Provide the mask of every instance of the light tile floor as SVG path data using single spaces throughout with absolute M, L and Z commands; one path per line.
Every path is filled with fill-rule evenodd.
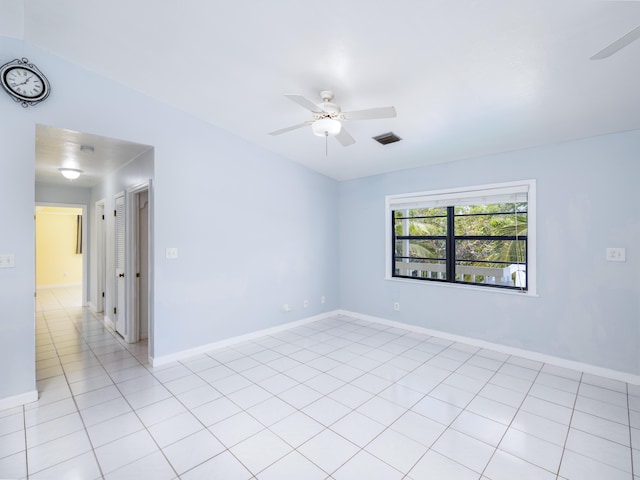
M 475 479 L 492 480 L 557 479 L 640 480 L 640 440 L 640 387 L 412 332 L 339 316 L 158 368 L 148 366 L 146 344 L 126 345 L 77 302 L 71 290 L 39 292 L 37 314 L 37 373 L 40 401 L 26 406 L 0 411 L 0 478 L 65 479 L 253 479 L 268 480 L 299 479 L 372 480 Z

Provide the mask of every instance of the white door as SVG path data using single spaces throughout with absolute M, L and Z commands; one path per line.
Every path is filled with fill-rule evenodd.
M 116 276 L 115 287 L 114 312 L 114 320 L 116 332 L 124 337 L 126 333 L 125 302 L 125 197 L 123 193 L 115 197 L 115 272 Z
M 106 270 L 105 251 L 105 206 L 103 201 L 96 202 L 96 226 L 97 266 L 96 305 L 96 311 L 100 313 L 104 312 L 105 290 L 105 274 Z
M 137 194 L 138 206 L 138 237 L 137 245 L 138 259 L 137 288 L 139 332 L 139 339 L 142 340 L 148 338 L 148 320 L 149 318 L 148 311 L 149 279 L 148 246 L 149 239 L 148 232 L 148 215 L 149 211 L 148 204 L 148 191 L 144 191 Z

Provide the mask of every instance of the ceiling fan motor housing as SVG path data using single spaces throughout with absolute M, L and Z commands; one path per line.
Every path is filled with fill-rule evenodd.
M 286 94 L 285 96 L 299 105 L 312 113 L 312 120 L 271 132 L 270 135 L 277 135 L 308 126 L 310 125 L 312 130 L 315 135 L 327 137 L 331 136 L 335 136 L 339 143 L 345 147 L 354 144 L 355 140 L 342 126 L 342 121 L 363 120 L 396 117 L 396 112 L 394 107 L 383 107 L 347 112 L 342 112 L 341 108 L 336 104 L 332 102 L 334 95 L 332 91 L 325 90 L 320 92 L 322 103 L 318 104 L 298 94 Z

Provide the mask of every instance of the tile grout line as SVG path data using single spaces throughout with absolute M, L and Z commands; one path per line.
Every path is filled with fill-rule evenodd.
M 578 388 L 577 388 L 573 406 L 572 408 L 566 435 L 563 443 L 563 447 L 561 455 L 560 460 L 556 474 L 556 478 L 560 480 L 560 472 L 562 468 L 562 462 L 564 461 L 564 457 L 569 436 L 570 435 L 573 421 L 573 417 L 575 412 L 578 399 L 580 393 L 580 389 L 583 381 L 584 372 L 580 372 L 580 379 L 578 383 Z
M 52 336 L 53 345 L 56 351 L 56 355 L 60 364 L 63 373 L 62 374 L 64 377 L 66 382 L 78 415 L 79 416 L 83 426 L 84 432 L 89 442 L 90 448 L 97 465 L 101 476 L 104 480 L 104 473 L 101 466 L 96 454 L 95 449 L 87 428 L 84 418 L 81 413 L 76 398 L 71 388 L 71 384 L 68 379 L 67 374 L 60 360 L 60 356 L 58 351 L 58 347 L 55 345 L 55 341 Z M 77 327 L 75 323 L 72 319 L 68 314 L 65 307 L 65 314 L 73 327 L 77 332 L 79 336 L 82 340 L 82 342 L 86 344 L 86 341 L 82 334 Z M 44 318 L 48 329 L 50 333 L 51 331 L 48 320 L 45 313 Z M 87 343 L 87 345 L 90 350 L 90 346 Z
M 631 411 L 629 397 L 629 385 L 630 384 L 626 383 L 626 392 L 627 408 L 629 428 L 629 441 L 630 451 L 631 467 L 631 471 L 632 479 L 636 478 L 635 477 L 634 466 L 634 457 L 633 440 L 631 420 Z
M 305 455 L 297 449 L 302 445 L 303 445 L 319 435 L 326 430 L 330 430 L 330 426 L 326 426 L 317 420 L 312 417 L 308 417 L 310 418 L 321 425 L 322 425 L 323 429 L 319 432 L 308 439 L 297 447 L 295 447 L 287 442 L 286 440 L 280 437 L 277 433 L 272 431 L 270 427 L 265 425 L 257 418 L 252 415 L 248 412 L 240 405 L 235 402 L 226 395 L 222 395 L 240 408 L 253 418 L 264 426 L 266 430 L 268 430 L 289 445 L 292 449 L 292 451 L 295 451 L 321 470 L 325 472 L 327 471 L 325 469 L 318 465 Z M 316 390 L 311 387 L 307 387 L 315 391 L 321 395 L 319 398 L 300 408 L 294 405 L 279 397 L 278 394 L 273 394 L 269 392 L 272 396 L 279 399 L 290 406 L 295 409 L 296 412 L 308 416 L 310 416 L 302 410 L 304 408 L 314 403 L 322 398 L 326 398 L 329 394 L 338 389 L 343 387 L 341 386 L 326 394 Z M 297 362 L 299 361 L 291 357 L 291 355 L 303 350 L 306 350 L 306 347 L 302 347 L 295 351 L 291 352 L 287 354 L 281 354 L 277 351 L 272 348 L 268 347 L 264 350 L 270 350 L 281 355 L 283 357 L 289 358 Z M 300 381 L 286 374 L 286 371 L 278 371 L 278 374 L 286 376 L 299 384 L 288 389 L 281 393 L 288 391 L 300 385 L 306 385 L 306 381 Z M 327 374 L 338 380 L 343 381 L 344 385 L 342 386 L 350 385 L 355 379 L 360 378 L 370 372 L 366 372 L 354 366 L 363 373 L 348 382 L 345 382 L 341 379 L 336 377 L 326 372 L 321 372 Z M 272 464 L 268 465 L 258 472 L 255 473 L 258 474 L 267 469 L 281 459 L 276 459 Z M 357 452 L 352 456 L 350 457 L 333 472 L 334 473 L 345 464 L 359 452 Z M 250 381 L 255 385 L 256 385 L 260 388 L 262 388 L 250 379 L 246 377 L 240 372 L 234 371 L 238 374 Z M 357 341 L 352 341 L 350 345 L 357 343 L 361 345 L 369 347 L 370 348 L 369 352 L 375 348 L 362 344 Z M 322 357 L 330 359 L 326 354 L 318 354 L 318 358 Z M 368 338 L 377 334 L 380 331 L 377 331 L 364 338 Z M 283 342 L 290 345 L 294 345 L 299 346 L 294 343 L 290 342 Z M 264 366 L 268 366 L 268 363 L 260 362 L 260 364 Z M 326 328 L 321 331 L 318 331 L 318 333 L 326 333 Z M 253 437 L 261 432 L 257 432 L 246 439 Z M 306 365 L 308 362 L 298 362 L 302 365 Z M 343 346 L 334 350 L 335 351 L 339 350 L 346 347 Z M 333 473 L 327 472 L 330 477 Z M 364 353 L 358 356 L 366 356 Z M 355 409 L 351 409 L 351 411 L 355 411 Z M 337 419 L 334 423 L 341 419 Z M 275 335 L 271 337 L 276 338 Z M 278 375 L 276 373 L 272 376 Z M 247 470 L 251 472 L 246 466 Z M 325 342 L 319 342 L 322 343 L 327 343 Z M 252 355 L 247 355 L 250 357 Z M 340 435 L 335 432 L 337 435 Z M 263 402 L 259 402 L 259 404 Z M 290 453 L 286 454 L 289 455 Z
M 353 455 L 345 460 L 341 465 L 336 468 L 333 472 L 329 473 L 330 477 L 332 475 L 345 465 L 357 455 L 361 452 L 365 450 L 366 446 L 368 445 L 390 428 L 387 426 L 377 435 L 368 442 L 362 447 L 361 447 L 339 433 L 331 429 L 332 424 L 333 425 L 351 413 L 356 412 L 358 408 L 366 403 L 372 399 L 379 397 L 380 393 L 393 385 L 397 384 L 397 382 L 412 373 L 418 368 L 426 364 L 429 360 L 437 355 L 437 354 L 433 354 L 429 359 L 424 361 L 420 364 L 416 366 L 411 370 L 406 372 L 402 377 L 395 381 L 380 392 L 374 394 L 372 398 L 364 402 L 356 408 L 347 407 L 351 408 L 351 411 L 347 414 L 337 419 L 323 430 L 329 430 L 333 433 L 343 438 L 349 442 L 355 445 L 358 449 Z M 356 388 L 360 388 L 354 385 L 353 386 L 353 381 L 364 376 L 365 375 L 370 374 L 375 376 L 379 376 L 374 373 L 373 374 L 370 369 L 369 371 L 363 371 L 363 374 L 356 377 L 345 383 L 345 385 L 350 385 Z M 369 347 L 370 349 L 367 353 L 382 347 L 384 345 L 388 344 L 392 342 L 391 340 L 377 347 L 372 347 L 369 345 L 364 344 L 357 340 L 353 341 L 351 345 L 357 344 Z M 377 457 L 378 456 L 373 455 L 374 457 L 392 468 L 397 469 L 382 459 Z M 378 333 L 385 331 L 386 329 L 382 330 L 378 330 L 365 338 L 369 338 L 374 336 Z M 392 359 L 389 359 L 374 368 L 379 368 L 379 367 L 388 363 Z M 363 413 L 364 416 L 377 423 L 380 423 L 374 419 Z M 397 353 L 392 358 L 394 359 L 402 355 L 402 353 Z M 424 394 L 421 398 L 414 403 L 414 405 L 420 401 L 428 394 Z M 364 352 L 358 356 L 370 358 Z M 311 438 L 307 440 L 307 442 L 319 435 L 321 432 L 318 433 L 318 434 Z M 409 347 L 403 351 L 403 353 L 409 350 L 414 347 Z M 443 347 L 438 353 L 439 354 L 447 348 Z M 333 391 L 328 394 L 325 394 L 324 397 L 328 397 Z M 389 380 L 389 379 L 382 377 L 378 377 L 384 380 Z M 308 458 L 301 452 L 297 452 L 299 453 L 306 458 Z M 398 337 L 400 338 L 407 334 L 404 334 Z M 399 418 L 400 418 L 405 414 L 403 413 Z M 308 459 L 310 461 L 313 463 L 312 460 Z M 320 467 L 322 470 L 327 471 Z M 306 442 L 305 442 L 301 445 L 304 445 Z M 366 391 L 370 394 L 371 392 Z M 387 353 L 392 353 L 391 351 Z M 358 367 L 353 367 L 359 369 Z M 399 472 L 402 474 L 404 472 Z M 407 411 L 410 409 L 406 409 Z M 428 337 L 431 338 L 431 336 Z
M 349 439 L 345 437 L 341 434 L 332 430 L 331 429 L 331 425 L 333 425 L 351 413 L 356 411 L 358 409 L 356 408 L 352 408 L 350 413 L 342 417 L 341 417 L 325 428 L 348 441 L 358 447 L 358 450 L 342 464 L 331 473 L 329 474 L 332 475 L 336 472 L 352 459 L 358 454 L 363 451 L 365 451 L 366 446 L 373 442 L 376 439 L 385 432 L 390 429 L 389 425 L 384 428 L 381 432 L 374 437 L 362 447 L 361 447 L 353 442 Z M 432 355 L 429 359 L 429 360 L 426 360 L 419 365 L 418 365 L 397 380 L 387 387 L 373 396 L 373 397 L 360 405 L 361 406 L 368 402 L 369 401 L 374 398 L 379 397 L 380 393 L 393 385 L 397 384 L 398 381 L 404 378 L 415 371 L 417 369 L 426 364 L 426 363 L 434 357 L 446 350 L 449 347 L 444 347 L 436 354 Z M 367 374 L 371 374 L 375 376 L 379 376 L 369 371 L 368 371 L 346 383 L 346 385 L 352 385 L 352 382 L 358 378 L 360 378 L 365 375 Z M 370 454 L 379 460 L 392 468 L 397 469 L 384 460 L 374 455 L 369 452 L 365 452 Z M 412 405 L 414 405 L 421 401 L 423 399 L 428 395 L 428 391 L 427 393 L 423 394 L 423 396 Z M 406 409 L 406 413 L 405 411 L 396 421 L 407 413 L 410 409 L 411 408 L 402 407 L 401 405 L 401 407 Z M 363 415 L 376 423 L 380 423 L 374 419 L 363 413 L 362 414 Z M 403 354 L 397 354 L 392 358 L 396 358 L 402 355 Z M 387 360 L 389 361 L 384 362 L 376 368 L 387 363 L 391 360 Z M 435 386 L 429 391 L 429 392 L 436 388 L 439 384 Z M 352 343 L 357 343 L 362 345 L 360 342 L 356 341 Z M 374 347 L 370 349 L 373 350 L 380 347 Z M 403 474 L 403 479 L 406 475 L 400 471 L 401 474 Z M 448 378 L 454 372 L 450 372 L 452 373 L 445 378 Z M 377 332 L 369 336 L 374 336 Z M 412 348 L 409 348 L 404 351 L 410 350 Z M 379 377 L 385 379 L 383 380 L 388 380 L 388 379 L 381 377 Z M 299 453 L 304 456 L 305 455 L 300 452 Z M 367 356 L 364 354 L 360 355 L 363 356 Z M 386 343 L 391 343 L 391 341 L 390 341 Z M 324 396 L 328 396 L 328 394 Z M 308 441 L 312 439 L 307 440 Z M 383 331 L 385 330 L 380 330 Z M 367 392 L 370 393 L 372 392 Z
M 488 384 L 489 384 L 490 380 L 496 376 L 500 368 L 505 365 L 509 357 L 503 360 L 499 368 L 493 372 L 493 373 L 487 380 L 484 384 L 482 388 L 476 392 L 471 400 L 467 404 L 449 423 L 446 427 L 431 444 L 427 449 L 413 465 L 409 468 L 407 472 L 403 478 L 409 477 L 409 474 L 428 452 L 432 450 L 433 445 L 435 445 L 442 436 L 448 431 L 451 426 L 462 413 L 466 411 L 466 406 L 468 406 L 474 399 L 478 397 L 481 390 Z M 476 354 L 474 354 L 459 366 L 446 377 L 437 385 L 422 397 L 421 401 L 429 395 L 429 393 L 442 384 L 448 378 L 455 373 L 464 365 L 468 363 L 471 358 Z M 434 452 L 450 460 L 459 465 L 471 470 L 468 466 L 461 464 L 455 460 L 450 458 L 443 454 L 439 452 Z M 445 348 L 439 353 L 447 349 Z M 479 349 L 478 352 L 482 350 L 483 349 Z M 484 369 L 484 370 L 491 371 L 491 370 Z M 477 368 L 483 368 L 482 366 Z M 453 405 L 459 408 L 457 405 Z M 498 449 L 495 446 L 494 449 Z M 457 342 L 452 342 L 453 344 Z M 482 476 L 482 472 L 480 475 Z
M 321 396 L 317 399 L 311 402 L 307 405 L 305 407 L 314 403 L 322 398 L 326 398 L 334 391 L 347 385 L 352 385 L 353 381 L 367 374 L 372 374 L 370 375 L 378 376 L 370 371 L 364 371 L 359 368 L 353 367 L 362 371 L 362 374 L 354 378 L 347 382 L 339 378 L 335 377 L 329 373 L 325 372 L 321 372 L 339 380 L 344 382 L 343 386 L 337 388 L 326 394 L 322 392 L 316 390 Z M 351 411 L 333 422 L 331 425 L 326 426 L 318 421 L 312 417 L 309 417 L 324 427 L 321 431 L 311 437 L 300 445 L 303 445 L 319 435 L 325 430 L 329 430 L 339 436 L 345 438 L 340 434 L 330 429 L 330 426 L 341 420 L 340 419 L 356 410 L 356 409 L 350 407 L 346 405 L 344 406 L 349 407 Z M 364 357 L 371 358 L 365 354 L 382 347 L 380 346 L 376 347 L 372 347 L 357 340 L 351 341 L 350 346 L 357 344 L 370 348 L 367 352 L 359 354 L 359 357 Z M 288 443 L 285 439 L 281 439 L 286 443 L 295 451 L 322 470 L 326 472 L 326 470 L 318 465 L 297 449 L 300 447 L 294 447 Z M 240 405 L 236 403 L 229 399 L 229 400 L 235 404 L 253 418 L 263 425 L 268 430 L 273 433 L 280 438 L 278 434 L 272 431 L 270 427 L 263 424 L 260 420 L 256 418 L 248 412 Z M 273 351 L 279 354 L 284 357 L 292 358 L 293 361 L 294 359 L 290 356 L 302 350 L 305 350 L 305 347 L 302 347 L 295 351 L 287 354 L 281 354 L 277 351 L 272 348 L 268 347 L 264 350 L 268 349 Z M 282 401 L 288 404 L 292 407 L 299 413 L 308 416 L 303 410 L 303 409 L 291 404 L 285 400 L 279 398 L 278 395 L 270 394 L 274 397 L 278 398 Z M 345 460 L 346 461 L 335 469 L 333 473 L 341 468 L 356 455 L 361 451 L 364 450 L 364 447 L 360 448 L 359 446 L 354 444 L 355 446 L 359 447 L 359 450 L 355 452 L 352 456 Z M 300 381 L 286 374 L 285 372 L 278 372 L 279 374 L 284 375 L 290 378 L 298 383 L 298 385 L 306 385 L 306 381 Z M 374 336 L 383 331 L 388 330 L 388 328 L 380 330 L 377 329 L 369 335 L 368 335 L 363 338 L 369 338 Z M 427 360 L 416 366 L 411 370 L 406 372 L 403 378 L 414 371 L 416 369 L 428 362 Z M 334 336 L 335 338 L 339 338 L 334 335 L 325 333 L 329 328 L 324 328 L 317 333 L 324 333 L 328 335 Z M 326 354 L 318 354 L 318 358 L 323 357 L 328 359 L 332 359 Z M 268 468 L 279 460 L 279 459 L 264 468 L 264 469 L 256 473 L 260 473 Z M 242 376 L 242 372 L 236 372 L 236 373 L 253 382 L 254 385 L 258 385 L 257 384 L 243 375 Z M 342 347 L 339 347 L 333 350 L 334 351 L 340 350 L 347 347 L 343 345 Z M 391 360 L 390 359 L 375 367 L 377 368 Z M 438 353 L 438 354 L 445 350 L 449 347 L 443 347 Z M 402 354 L 397 353 L 391 358 L 396 358 Z M 374 394 L 372 398 L 378 397 L 380 392 L 376 393 L 378 394 Z M 283 342 L 285 343 L 298 346 L 294 343 L 290 342 Z M 268 366 L 268 364 L 260 361 L 261 365 Z M 392 342 L 392 340 L 391 340 L 381 345 L 385 345 Z M 405 352 L 410 349 L 414 347 L 410 347 L 406 349 L 403 351 Z M 250 438 L 255 435 L 261 432 L 257 432 L 249 437 Z M 345 439 L 351 443 L 353 443 L 350 439 Z M 307 364 L 305 363 L 300 362 L 302 366 Z M 377 458 L 385 464 L 384 460 Z M 384 378 L 380 377 L 382 380 L 388 380 Z M 431 358 L 437 355 L 433 354 Z M 314 390 L 313 387 L 307 387 Z M 398 336 L 401 337 L 405 335 L 405 334 Z M 319 343 L 327 343 L 322 341 Z M 332 475 L 332 472 L 327 474 Z M 251 355 L 244 355 L 251 357 Z M 391 354 L 393 352 L 387 352 Z M 367 418 L 371 418 L 368 415 Z M 294 386 L 290 389 L 295 388 Z M 334 326 L 330 328 L 335 328 Z M 222 394 L 226 397 L 228 396 Z M 361 326 L 365 327 L 366 325 Z M 367 402 L 363 402 L 363 404 L 365 403 Z M 374 421 L 374 419 L 370 419 Z M 376 436 L 374 439 L 378 437 Z M 428 337 L 431 338 L 431 336 Z M 252 342 L 255 343 L 257 342 Z M 314 367 L 309 367 L 312 368 Z M 359 387 L 354 387 L 357 388 Z M 370 393 L 372 392 L 367 392 Z M 394 468 L 396 467 L 391 467 Z
M 99 355 L 95 353 L 91 345 L 87 344 L 92 352 L 96 357 L 101 366 L 105 371 L 106 374 L 112 382 L 114 386 L 121 396 L 121 397 L 127 404 L 131 409 L 132 412 L 140 422 L 143 425 L 144 429 L 138 431 L 146 431 L 149 436 L 157 447 L 160 452 L 167 461 L 167 462 L 176 475 L 176 478 L 179 478 L 179 475 L 172 463 L 169 460 L 163 450 L 157 442 L 149 430 L 146 424 L 142 420 L 139 416 L 135 408 L 131 405 L 129 401 L 120 389 L 117 382 L 113 378 L 111 375 L 112 372 L 107 371 L 104 367 Z M 125 350 L 144 368 L 145 366 L 140 360 L 127 349 L 125 345 L 120 342 L 120 341 L 108 328 L 104 327 L 106 331 L 110 334 L 121 347 Z M 121 466 L 114 470 L 114 472 L 118 470 L 134 463 L 137 461 L 147 457 L 151 455 L 156 452 L 153 452 L 141 457 Z M 98 464 L 101 472 L 102 472 L 102 467 L 97 459 L 97 455 L 94 448 L 93 450 Z M 97 318 L 90 312 L 88 312 L 94 320 L 100 324 Z M 104 445 L 107 445 L 121 439 L 125 437 L 121 437 L 108 443 Z M 173 397 L 173 392 L 169 392 Z M 88 431 L 87 432 L 87 436 L 89 436 Z M 133 366 L 128 368 L 134 368 Z M 152 375 L 154 374 L 150 372 Z M 104 473 L 103 476 L 104 479 Z
M 22 410 L 23 422 L 24 433 L 25 459 L 24 457 L 26 478 L 28 480 L 29 476 L 28 453 L 27 431 L 26 420 L 26 410 L 25 405 L 22 405 L 21 412 Z
M 298 447 L 295 447 L 287 442 L 286 440 L 281 438 L 278 434 L 272 431 L 270 427 L 261 422 L 260 419 L 257 418 L 252 415 L 242 406 L 238 404 L 231 399 L 226 394 L 222 394 L 222 395 L 237 406 L 243 411 L 253 418 L 265 427 L 262 431 L 267 430 L 268 430 L 272 433 L 280 438 L 292 448 L 292 451 L 294 451 L 298 453 L 322 470 L 326 472 L 326 470 L 325 470 L 310 459 L 303 454 L 302 452 L 298 451 Z M 329 396 L 329 394 L 336 390 L 340 388 L 342 388 L 342 386 L 337 388 L 326 394 L 322 392 L 316 390 L 312 387 L 308 387 L 320 394 L 320 397 L 301 408 L 296 407 L 298 406 L 293 405 L 285 400 L 280 398 L 277 394 L 273 394 L 269 392 L 271 396 L 279 399 L 290 406 L 295 409 L 295 411 L 304 415 L 309 416 L 303 410 L 305 407 L 314 403 L 322 398 L 325 398 Z M 302 347 L 297 350 L 294 351 L 286 354 L 282 354 L 279 352 L 270 347 L 267 347 L 263 350 L 270 350 L 278 354 L 282 357 L 287 357 L 297 362 L 299 361 L 291 357 L 291 355 L 306 349 L 305 347 Z M 298 385 L 294 386 L 289 389 L 285 390 L 285 392 L 292 389 L 299 385 L 305 385 L 306 387 L 306 381 L 300 381 L 295 378 L 290 376 L 286 374 L 286 371 L 278 371 L 278 373 L 273 375 L 274 376 L 279 374 L 287 377 L 298 383 Z M 330 426 L 326 426 L 318 421 L 312 417 L 309 417 L 313 420 L 317 422 L 324 427 L 323 430 L 322 430 L 310 438 L 306 440 L 303 444 L 311 440 L 322 433 L 323 431 L 331 429 L 330 428 Z M 365 375 L 371 372 L 366 372 L 361 370 L 362 374 L 348 382 L 345 382 L 341 379 L 336 377 L 326 372 L 322 372 L 335 378 L 338 380 L 343 381 L 344 383 L 346 385 L 350 385 L 352 381 Z M 249 378 L 243 375 L 244 374 L 240 371 L 236 371 L 231 368 L 235 373 L 236 374 L 241 376 L 249 381 L 251 381 L 253 385 L 255 385 L 262 389 L 258 384 Z M 376 347 L 371 347 L 367 345 L 359 343 L 358 341 L 353 341 L 352 340 L 351 345 L 358 343 L 361 345 L 369 347 L 370 351 L 374 350 L 375 348 Z M 280 458 L 275 460 L 272 464 L 268 465 L 261 470 L 260 472 L 256 472 L 256 474 L 260 473 L 268 468 L 278 461 L 280 460 Z M 326 355 L 327 354 L 318 354 L 318 358 L 323 357 L 329 359 L 331 358 Z M 375 331 L 370 335 L 364 338 L 368 338 L 375 335 L 381 331 Z M 241 441 L 244 441 L 256 435 L 260 432 L 256 432 L 256 433 L 250 436 L 243 440 Z M 267 363 L 260 361 L 260 365 L 265 366 L 269 366 L 268 363 Z M 282 342 L 290 345 L 294 345 L 299 346 L 294 343 L 290 342 Z M 326 328 L 321 331 L 318 331 L 318 333 L 326 333 Z M 339 349 L 345 348 L 344 346 L 342 347 L 337 348 L 333 351 L 341 350 Z M 252 357 L 252 355 L 248 355 L 243 353 L 244 356 Z M 350 460 L 353 456 L 351 457 L 345 461 L 345 463 Z M 241 353 L 240 351 L 235 349 L 232 346 L 231 348 Z M 302 365 L 306 365 L 306 361 L 305 363 L 299 362 Z M 342 467 L 345 464 L 338 466 L 338 469 Z M 245 466 L 246 469 L 251 472 L 251 470 Z M 365 354 L 361 354 L 360 356 L 366 356 Z M 255 405 L 258 405 L 263 402 L 259 402 L 259 403 Z M 322 341 L 319 343 L 327 343 Z M 341 419 L 337 419 L 336 422 L 340 420 Z M 275 338 L 277 337 L 273 336 L 271 337 Z M 226 366 L 226 364 L 220 364 Z M 350 409 L 353 411 L 356 409 Z M 329 476 L 332 473 L 328 473 Z M 256 342 L 250 342 L 253 343 L 258 343 Z M 216 388 L 212 386 L 212 388 L 214 388 L 215 389 Z M 298 367 L 294 367 L 292 368 L 296 368 Z M 311 367 L 309 368 L 313 368 L 315 367 Z M 211 432 L 214 436 L 213 432 Z M 347 413 L 345 416 L 348 415 Z M 290 453 L 286 454 L 289 455 Z M 359 367 L 358 370 L 360 370 Z M 229 368 L 231 367 L 226 367 Z M 353 367 L 356 368 L 358 367 Z M 407 374 L 409 373 L 408 371 Z M 342 418 L 344 417 L 339 417 Z M 224 420 L 219 420 L 222 421 Z M 237 442 L 240 443 L 242 442 Z
M 511 419 L 495 448 L 494 451 L 487 462 L 481 473 L 481 477 L 484 476 L 486 469 L 498 450 L 507 433 L 511 427 L 516 417 L 521 410 L 523 405 L 541 373 L 543 368 L 545 364 L 543 362 L 539 369 L 536 374 L 536 375 L 532 381 L 530 386 L 519 405 L 516 409 L 515 413 Z M 517 458 L 528 463 L 544 470 L 547 470 L 542 467 L 519 457 L 517 455 L 513 455 Z M 511 358 L 514 356 L 511 355 L 507 358 Z
M 82 340 L 83 344 L 87 346 L 87 350 L 83 350 L 83 352 L 90 351 L 100 365 L 105 371 L 105 374 L 109 377 L 112 382 L 114 386 L 118 391 L 122 397 L 132 409 L 133 413 L 135 410 L 129 403 L 126 398 L 119 389 L 108 371 L 104 369 L 104 365 L 100 359 L 100 355 L 96 354 L 91 344 L 87 342 L 87 337 L 79 329 L 76 324 L 67 312 L 66 315 L 72 326 L 76 331 L 78 335 L 78 338 Z M 91 446 L 91 450 L 93 454 L 95 459 L 102 478 L 104 478 L 104 473 L 102 469 L 102 466 L 97 458 L 96 449 L 90 436 L 83 416 L 75 398 L 76 396 L 73 392 L 71 388 L 71 384 L 68 379 L 67 374 L 62 366 L 62 371 L 68 386 L 77 412 L 80 418 L 84 428 L 84 430 Z M 99 322 L 93 313 L 86 311 L 83 306 L 83 314 L 85 313 L 90 316 L 90 318 L 103 328 L 102 329 L 112 337 L 118 345 L 131 354 L 132 357 L 134 358 L 143 366 L 139 360 L 133 355 L 129 352 L 127 348 L 118 341 L 118 339 L 114 337 L 112 332 Z M 56 351 L 56 355 L 59 359 L 58 347 L 56 346 L 55 341 L 52 336 L 52 343 Z M 118 468 L 122 468 L 136 461 L 146 457 L 146 455 L 129 463 Z M 45 321 L 47 325 L 48 330 L 51 331 L 45 314 Z M 89 392 L 98 390 L 100 389 L 96 389 L 84 393 L 89 393 Z M 83 323 L 86 323 L 86 319 L 83 319 Z M 158 446 L 159 451 L 163 450 Z M 146 431 L 146 425 L 141 422 L 145 427 Z M 67 308 L 64 308 L 65 312 L 66 312 Z M 154 441 L 155 443 L 155 439 L 151 436 Z M 173 468 L 170 462 L 168 462 L 171 466 Z M 61 361 L 60 363 L 61 367 L 62 365 Z M 47 468 L 54 467 L 52 466 Z
M 22 406 L 23 414 L 23 420 L 25 432 L 25 453 L 26 475 L 25 479 L 29 480 L 29 459 L 27 434 L 26 415 L 26 406 L 24 405 Z M 42 317 L 41 321 L 45 324 L 49 338 L 56 354 L 56 359 L 57 357 L 59 363 L 59 356 L 53 340 L 45 313 L 41 312 Z M 38 314 L 36 311 L 36 336 L 37 338 Z M 36 390 L 37 388 L 37 367 L 36 369 Z M 36 346 L 36 365 L 37 363 L 37 344 Z

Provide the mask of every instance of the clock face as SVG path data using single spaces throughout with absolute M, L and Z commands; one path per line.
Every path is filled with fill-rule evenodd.
M 5 72 L 4 81 L 10 90 L 22 97 L 29 99 L 36 99 L 42 96 L 45 91 L 45 86 L 41 77 L 33 71 L 24 67 L 16 66 L 11 68 L 10 68 Z
M 50 87 L 48 81 L 35 65 L 28 63 L 27 58 L 17 59 L 0 67 L 0 82 L 5 90 L 13 99 L 24 107 L 35 105 L 47 98 L 50 92 Z

